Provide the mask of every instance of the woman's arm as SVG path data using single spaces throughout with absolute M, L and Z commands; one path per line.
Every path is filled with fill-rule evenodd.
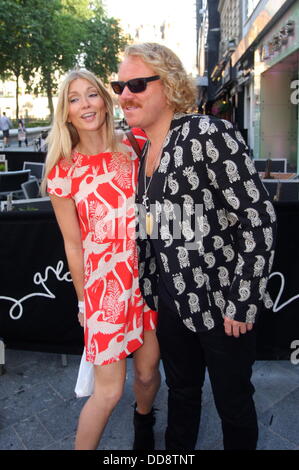
M 65 250 L 69 268 L 73 282 L 77 295 L 79 301 L 82 301 L 84 296 L 84 270 L 83 251 L 81 235 L 77 212 L 73 199 L 69 198 L 64 198 L 50 195 L 51 200 L 58 224 L 60 228 L 64 241 Z M 79 316 L 79 320 L 82 326 L 82 316 Z

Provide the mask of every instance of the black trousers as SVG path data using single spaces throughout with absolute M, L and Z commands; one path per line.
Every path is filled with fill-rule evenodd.
M 220 325 L 209 331 L 201 333 L 194 333 L 185 326 L 178 315 L 170 310 L 160 300 L 158 318 L 157 335 L 161 351 L 161 356 L 168 386 L 168 421 L 165 436 L 165 445 L 167 450 L 193 450 L 196 444 L 201 414 L 201 398 L 206 368 L 208 369 L 216 407 L 222 423 L 224 450 L 252 450 L 256 449 L 258 434 L 257 418 L 253 398 L 254 388 L 251 382 L 252 368 L 255 358 L 255 340 L 256 335 L 254 329 L 238 338 L 227 336 L 224 331 L 224 326 Z

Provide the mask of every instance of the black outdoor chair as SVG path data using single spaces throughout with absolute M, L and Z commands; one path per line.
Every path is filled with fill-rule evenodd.
M 53 212 L 53 208 L 49 197 L 38 197 L 30 199 L 22 199 L 7 201 L 1 201 L 0 206 L 0 212 L 11 212 L 9 211 L 20 212 L 26 211 L 35 212 Z
M 27 170 L 28 169 L 31 171 L 30 178 L 35 178 L 39 181 L 41 181 L 43 177 L 44 174 L 45 164 L 40 162 L 24 161 L 23 164 L 23 170 Z
M 0 172 L 0 199 L 4 199 L 8 194 L 13 193 L 17 196 L 23 194 L 21 184 L 29 180 L 30 170 L 19 170 L 21 171 L 16 171 Z
M 25 196 L 27 199 L 38 198 L 40 195 L 40 189 L 38 180 L 35 178 L 31 178 L 33 179 L 30 179 L 24 183 L 22 183 L 21 187 Z
M 270 199 L 273 201 L 285 201 L 292 202 L 299 201 L 299 180 L 278 180 L 272 179 L 274 180 L 263 180 L 262 182 L 269 194 Z
M 276 200 L 276 197 L 278 185 L 278 180 L 266 180 L 268 181 L 263 180 L 262 182 L 267 191 L 269 195 L 270 200 L 272 201 Z
M 269 172 L 281 172 L 286 173 L 287 171 L 287 159 L 283 158 L 282 159 L 276 158 L 272 159 L 254 159 L 254 161 L 255 167 L 258 172 L 264 172 L 267 170 L 267 166 L 270 164 Z
M 299 201 L 299 180 L 282 180 L 278 182 L 277 195 L 277 200 L 282 201 L 288 201 L 290 202 Z

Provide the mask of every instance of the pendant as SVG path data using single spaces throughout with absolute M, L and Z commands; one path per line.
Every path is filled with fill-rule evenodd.
M 146 208 L 148 205 L 149 197 L 148 197 L 146 193 L 145 192 L 142 196 L 142 203 Z
M 149 235 L 151 235 L 153 231 L 154 224 L 154 220 L 153 216 L 151 212 L 147 212 L 146 215 L 146 219 L 145 217 L 146 223 L 146 233 Z

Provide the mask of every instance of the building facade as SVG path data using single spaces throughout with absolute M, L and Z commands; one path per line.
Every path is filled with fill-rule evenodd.
M 108 14 L 120 20 L 120 24 L 124 32 L 129 35 L 134 43 L 151 42 L 157 42 L 166 46 L 173 50 L 181 59 L 187 72 L 195 77 L 196 73 L 196 0 L 186 0 L 182 3 L 181 0 L 153 0 L 149 2 L 140 2 L 140 0 L 127 0 L 125 3 L 118 0 L 104 0 L 103 3 Z
M 298 113 L 299 96 L 297 92 L 299 87 L 299 1 L 296 1 L 282 14 L 257 44 L 255 51 L 255 61 L 254 93 L 256 98 L 254 121 L 254 147 L 256 154 L 268 158 L 287 158 L 291 170 L 299 172 L 299 153 L 298 140 L 299 136 Z
M 26 85 L 20 78 L 19 83 L 19 116 L 25 118 L 33 117 L 39 119 L 47 119 L 49 116 L 48 101 L 46 96 L 36 96 L 26 93 Z M 0 113 L 5 112 L 10 119 L 16 119 L 16 82 L 11 80 L 7 81 L 0 81 Z
M 220 21 L 220 39 L 218 55 L 218 59 L 212 72 L 211 79 L 214 84 L 215 93 L 213 99 L 214 103 L 211 109 L 211 113 L 230 120 L 234 122 L 239 118 L 236 113 L 239 108 L 239 103 L 235 101 L 234 85 L 235 83 L 235 68 L 232 67 L 231 58 L 242 36 L 242 3 L 238 0 L 219 0 L 218 5 L 218 9 Z M 243 126 L 240 126 L 240 130 L 242 131 Z
M 298 81 L 299 59 L 299 0 L 294 0 L 262 0 L 255 1 L 244 17 L 242 39 L 232 57 L 232 65 L 237 71 L 236 87 L 239 98 L 243 103 L 243 125 L 248 129 L 248 143 L 252 150 L 255 158 L 287 158 L 290 170 L 297 172 L 299 159 L 298 148 L 298 105 L 295 98 Z M 244 0 L 243 4 L 245 13 L 247 0 Z
M 198 74 L 197 78 L 198 94 L 198 111 L 206 114 L 210 113 L 210 109 L 213 102 L 213 98 L 215 94 L 217 86 L 211 79 L 211 76 L 218 59 L 220 39 L 220 19 L 217 7 L 218 7 L 219 0 L 197 0 L 197 57 L 197 64 Z
M 255 158 L 286 158 L 291 171 L 299 172 L 299 120 L 298 115 L 299 93 L 299 0 L 220 0 L 218 6 L 220 18 L 220 32 L 219 55 L 210 79 L 217 86 L 211 100 L 212 105 L 209 113 L 232 120 L 243 134 Z

